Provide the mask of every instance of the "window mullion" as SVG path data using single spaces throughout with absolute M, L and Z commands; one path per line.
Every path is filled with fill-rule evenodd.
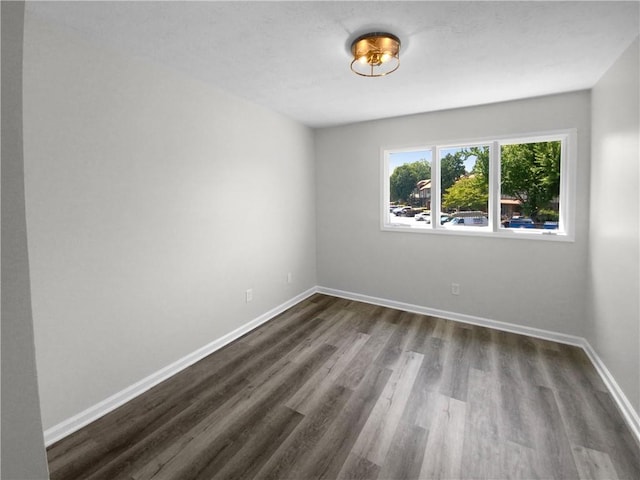
M 439 156 L 440 154 L 438 148 L 434 146 L 432 149 L 432 171 L 431 175 L 432 181 L 431 190 L 432 188 L 431 197 L 431 229 L 435 229 L 440 227 L 441 198 L 440 160 Z
M 501 198 L 500 189 L 500 146 L 499 142 L 495 141 L 491 143 L 489 161 L 489 227 L 493 232 L 497 232 L 500 228 L 501 214 L 500 216 L 501 206 L 500 202 Z

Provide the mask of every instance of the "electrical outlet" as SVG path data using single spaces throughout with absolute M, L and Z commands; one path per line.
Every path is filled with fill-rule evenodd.
M 287 284 L 291 284 L 292 282 L 292 273 L 290 272 L 288 273 L 287 274 Z
M 451 286 L 451 294 L 454 295 L 460 295 L 460 284 L 456 283 L 452 283 Z
M 253 300 L 253 290 L 251 289 L 247 289 L 245 293 L 245 298 L 247 304 Z

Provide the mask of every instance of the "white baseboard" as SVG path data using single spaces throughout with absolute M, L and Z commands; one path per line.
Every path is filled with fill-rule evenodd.
M 233 331 L 193 352 L 106 399 L 70 418 L 44 431 L 44 440 L 47 447 L 112 411 L 167 379 L 254 329 L 317 292 L 317 288 L 313 287 L 254 319 Z
M 605 384 L 627 424 L 640 446 L 640 417 L 620 387 L 611 373 L 586 339 L 582 347 L 589 358 Z
M 514 324 L 489 319 L 470 315 L 441 310 L 375 297 L 323 287 L 317 287 L 317 292 L 329 295 L 376 305 L 387 307 L 420 314 L 432 316 L 474 325 L 482 326 L 494 329 L 543 339 L 576 346 L 582 346 L 585 340 L 581 337 Z
M 636 440 L 640 445 L 640 417 L 602 360 L 585 338 L 551 331 L 487 319 L 480 317 L 439 310 L 355 293 L 318 286 L 316 292 L 347 299 L 437 317 L 529 336 L 580 347 L 585 351 L 604 383 Z
M 332 296 L 456 321 L 495 329 L 581 347 L 590 359 L 609 391 L 635 438 L 640 444 L 640 418 L 620 387 L 601 359 L 585 338 L 556 332 L 513 324 L 470 315 L 440 310 L 406 303 L 318 286 L 311 288 L 233 331 L 184 357 L 69 419 L 48 429 L 44 433 L 46 447 L 101 417 L 198 361 L 266 322 L 317 292 Z

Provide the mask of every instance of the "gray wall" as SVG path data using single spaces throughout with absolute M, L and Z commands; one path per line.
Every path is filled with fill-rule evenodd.
M 640 254 L 639 216 L 640 212 L 639 146 L 640 116 L 639 46 L 637 38 L 593 89 L 592 162 L 591 189 L 588 310 L 589 326 L 586 337 L 613 375 L 638 413 L 640 413 Z
M 293 121 L 141 59 L 116 55 L 26 13 L 24 61 L 24 125 L 26 201 L 36 347 L 44 429 L 53 427 L 316 285 L 314 152 L 312 131 Z M 253 288 L 254 302 L 245 304 L 245 289 Z M 287 272 L 293 273 L 293 283 L 287 284 Z
M 1 437 L 2 450 L 0 472 L 0 477 L 7 480 L 34 480 L 48 478 L 48 474 L 41 422 L 34 347 L 34 339 L 29 282 L 29 266 L 25 212 L 22 119 L 22 67 L 24 2 L 1 2 L 2 118 L 1 132 L 2 140 L 1 196 L 2 204 L 2 319 L 1 338 L 2 342 Z
M 590 96 L 588 92 L 573 93 L 499 104 L 389 119 L 321 130 L 316 133 L 318 245 L 318 281 L 323 286 L 438 309 L 580 336 L 584 335 L 584 296 L 586 272 L 590 135 Z M 390 232 L 380 231 L 380 148 L 404 147 L 517 133 L 544 131 L 577 127 L 578 140 L 576 241 L 571 243 Z M 461 296 L 450 295 L 451 282 L 461 283 Z

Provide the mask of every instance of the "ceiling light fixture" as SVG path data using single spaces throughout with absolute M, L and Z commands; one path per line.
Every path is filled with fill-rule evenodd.
M 351 64 L 351 70 L 356 74 L 367 77 L 378 77 L 386 75 L 396 70 L 400 65 L 399 52 L 401 43 L 398 37 L 389 33 L 379 32 L 374 32 L 359 36 L 354 40 L 351 46 L 353 57 Z

